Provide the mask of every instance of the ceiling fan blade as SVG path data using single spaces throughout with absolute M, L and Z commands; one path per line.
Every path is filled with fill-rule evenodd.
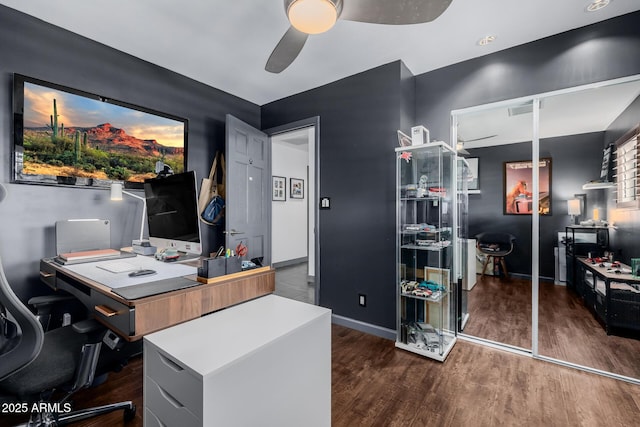
M 479 141 L 496 137 L 497 136 L 499 136 L 496 134 L 494 135 L 490 135 L 473 139 L 465 140 L 462 142 L 470 142 Z
M 395 25 L 418 24 L 432 21 L 440 16 L 451 4 L 452 0 L 344 0 L 342 12 L 339 19 L 370 23 Z
M 307 40 L 308 34 L 299 31 L 293 27 L 290 27 L 278 43 L 266 63 L 265 70 L 272 73 L 280 73 L 285 69 L 296 59 Z

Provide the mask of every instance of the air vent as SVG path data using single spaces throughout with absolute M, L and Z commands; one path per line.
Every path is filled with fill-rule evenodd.
M 509 117 L 532 113 L 533 109 L 533 102 L 529 102 L 518 106 L 508 108 L 508 113 Z M 542 109 L 544 103 L 541 99 L 540 104 L 540 109 Z

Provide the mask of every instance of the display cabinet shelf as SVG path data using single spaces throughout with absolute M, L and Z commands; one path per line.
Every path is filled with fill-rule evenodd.
M 424 251 L 442 251 L 442 250 L 447 248 L 449 246 L 433 246 L 413 245 L 404 245 L 400 248 L 405 249 Z
M 456 338 L 455 334 L 449 333 L 444 333 L 440 335 L 442 340 L 438 342 L 438 345 L 433 347 L 428 347 L 424 344 L 420 344 L 396 342 L 396 347 L 408 351 L 427 357 L 440 361 L 444 361 L 455 343 L 457 338 Z
M 416 295 L 408 293 L 402 293 L 401 291 L 401 297 L 408 298 L 412 298 L 417 300 L 421 300 L 430 302 L 439 303 L 446 297 L 449 296 L 449 292 L 446 292 L 438 291 L 439 293 L 437 295 L 433 294 L 430 296 L 424 296 Z

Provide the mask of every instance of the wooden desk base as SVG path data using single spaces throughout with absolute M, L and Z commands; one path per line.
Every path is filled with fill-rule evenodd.
M 107 287 L 70 271 L 50 260 L 42 260 L 40 266 L 40 279 L 53 289 L 67 291 L 79 299 L 96 319 L 128 341 L 138 340 L 147 334 L 190 320 L 197 318 L 209 313 L 275 292 L 275 270 L 270 267 L 265 267 L 218 277 L 209 283 L 133 300 L 127 300 L 114 293 Z M 191 279 L 196 280 L 195 274 Z
M 136 325 L 136 335 L 130 338 L 133 340 L 141 338 L 143 335 L 163 329 L 198 317 L 228 307 L 274 292 L 275 288 L 275 271 L 269 267 L 262 268 L 220 277 L 210 283 L 190 288 L 176 295 L 172 293 L 158 295 L 159 298 L 148 301 L 136 303 L 135 321 Z

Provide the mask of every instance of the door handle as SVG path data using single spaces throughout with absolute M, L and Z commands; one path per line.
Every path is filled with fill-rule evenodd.
M 233 229 L 230 231 L 224 231 L 225 234 L 233 235 L 240 234 L 244 234 L 244 232 L 240 231 L 235 231 L 237 230 Z

